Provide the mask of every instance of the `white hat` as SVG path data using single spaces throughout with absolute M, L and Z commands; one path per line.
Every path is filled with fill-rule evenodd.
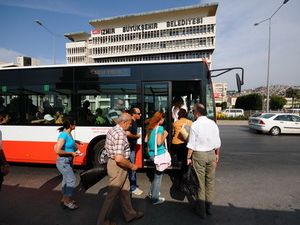
M 44 117 L 44 120 L 51 121 L 55 119 L 50 115 L 50 114 L 46 114 Z

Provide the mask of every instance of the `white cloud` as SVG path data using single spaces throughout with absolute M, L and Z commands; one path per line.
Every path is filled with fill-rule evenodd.
M 244 88 L 251 88 L 266 85 L 267 67 L 268 33 L 268 21 L 257 26 L 253 24 L 271 16 L 278 8 L 282 4 L 283 0 L 267 0 L 263 1 L 257 0 L 248 1 L 232 0 L 219 0 L 219 4 L 217 12 L 217 25 L 216 48 L 213 57 L 213 69 L 219 68 L 240 66 L 245 69 L 245 84 Z M 282 7 L 272 19 L 271 34 L 270 85 L 277 84 L 283 84 L 300 85 L 300 76 L 297 75 L 298 70 L 297 66 L 300 54 L 300 45 L 297 44 L 300 33 L 299 21 L 300 17 L 297 11 L 300 7 L 300 1 L 290 1 Z M 215 80 L 228 83 L 230 89 L 235 89 L 235 72 L 229 73 Z M 204 1 L 208 3 L 213 1 Z
M 21 53 L 13 50 L 2 48 L 0 48 L 0 61 L 2 62 L 9 63 L 14 62 L 16 61 L 16 57 L 19 56 L 25 55 Z
M 77 3 L 75 1 L 67 0 L 62 1 L 58 0 L 42 0 L 44 1 L 36 0 L 25 0 L 27 1 L 19 0 L 9 0 L 11 1 L 4 0 L 0 0 L 0 5 L 14 6 L 15 7 L 26 8 L 38 10 L 43 10 L 51 12 L 55 12 L 59 13 L 75 15 L 84 17 L 88 17 L 90 18 L 95 16 L 90 13 L 85 10 L 82 10 L 82 7 Z

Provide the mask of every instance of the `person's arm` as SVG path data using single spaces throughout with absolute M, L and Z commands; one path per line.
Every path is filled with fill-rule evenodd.
M 187 157 L 187 165 L 193 164 L 192 163 L 192 156 L 193 150 L 189 148 L 188 150 Z
M 162 145 L 165 141 L 166 137 L 168 136 L 168 132 L 162 128 L 163 134 L 160 129 L 160 131 L 158 131 L 157 136 L 157 145 Z
M 127 138 L 134 139 L 139 139 L 140 137 L 140 135 L 138 134 L 133 134 L 129 131 L 126 131 Z
M 137 170 L 137 166 L 129 161 L 128 159 L 124 158 L 124 156 L 120 154 L 118 154 L 116 155 L 114 160 L 116 161 L 117 165 L 123 168 L 128 169 L 133 171 Z
M 83 145 L 83 142 L 78 140 L 75 140 L 75 143 L 81 145 Z
M 220 151 L 221 145 L 221 141 L 219 133 L 219 129 L 217 125 L 215 125 L 216 127 L 216 131 L 212 133 L 216 134 L 215 135 L 214 139 L 216 143 L 215 144 L 215 149 L 214 147 L 216 158 L 216 163 L 218 163 L 220 158 Z
M 218 163 L 220 158 L 220 148 L 216 148 L 215 151 L 216 159 L 216 163 Z

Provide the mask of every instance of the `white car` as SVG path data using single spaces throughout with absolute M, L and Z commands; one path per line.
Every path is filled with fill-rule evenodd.
M 272 135 L 278 135 L 282 133 L 299 134 L 300 134 L 300 116 L 290 113 L 263 113 L 259 116 L 253 117 L 249 117 L 248 124 L 249 124 L 249 128 L 258 131 L 258 132 L 269 133 Z
M 226 109 L 222 111 L 222 114 L 226 117 L 235 117 L 244 116 L 244 110 L 242 109 Z

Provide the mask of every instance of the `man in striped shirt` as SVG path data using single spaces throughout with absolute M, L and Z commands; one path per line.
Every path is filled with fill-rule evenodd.
M 117 121 L 117 125 L 110 129 L 107 134 L 106 139 L 105 148 L 109 157 L 107 165 L 107 170 L 109 179 L 108 184 L 108 192 L 97 220 L 97 225 L 109 225 L 114 224 L 108 217 L 115 201 L 117 198 L 119 196 L 123 214 L 126 222 L 130 222 L 134 220 L 142 218 L 144 214 L 133 209 L 129 189 L 130 191 L 130 185 L 128 177 L 128 170 L 137 171 L 137 166 L 129 161 L 130 149 L 127 137 L 125 132 L 129 129 L 132 119 L 130 114 L 126 113 L 122 113 Z

